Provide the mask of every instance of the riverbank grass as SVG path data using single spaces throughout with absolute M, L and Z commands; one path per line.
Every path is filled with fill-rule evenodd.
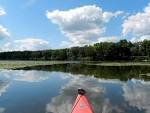
M 42 65 L 41 66 L 43 65 L 47 65 L 60 64 L 75 63 L 77 62 L 67 61 L 0 61 L 0 69 L 14 69 L 27 67 L 36 66 Z
M 14 69 L 27 67 L 36 66 L 48 65 L 59 64 L 67 64 L 80 63 L 86 65 L 90 65 L 105 66 L 150 66 L 150 62 L 93 62 L 95 63 L 91 62 L 86 62 L 70 61 L 2 61 L 1 59 L 0 64 L 0 69 Z
M 150 62 L 103 62 L 97 63 L 93 63 L 87 62 L 89 63 L 83 63 L 87 65 L 92 65 L 105 66 L 150 66 Z

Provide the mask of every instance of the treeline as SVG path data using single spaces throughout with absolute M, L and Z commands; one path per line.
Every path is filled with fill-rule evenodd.
M 150 58 L 150 40 L 145 40 L 141 42 L 132 43 L 132 42 L 125 40 L 120 40 L 120 41 L 115 43 L 113 42 L 105 42 L 97 43 L 93 45 L 90 45 L 82 47 L 76 47 L 61 49 L 51 50 L 53 49 L 48 50 L 36 51 L 21 51 L 5 52 L 1 52 L 0 55 L 0 60 L 66 60 L 93 61 L 112 61 L 131 60 L 149 60 Z

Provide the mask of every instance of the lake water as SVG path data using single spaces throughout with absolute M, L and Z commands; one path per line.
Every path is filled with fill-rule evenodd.
M 70 113 L 71 107 L 76 97 L 78 88 L 84 88 L 87 92 L 87 97 L 93 109 L 94 113 L 150 113 L 150 67 L 143 67 L 145 66 L 140 67 L 136 66 L 132 67 L 108 67 L 94 66 L 90 66 L 75 64 L 70 65 L 69 63 L 64 65 L 40 66 L 27 68 L 14 70 L 0 70 L 0 113 Z

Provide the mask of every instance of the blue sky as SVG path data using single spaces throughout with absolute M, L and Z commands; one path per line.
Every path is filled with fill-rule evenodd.
M 149 0 L 88 0 L 0 0 L 0 45 L 1 43 L 0 51 L 23 50 L 34 50 L 52 48 L 61 48 L 75 46 L 82 46 L 87 44 L 91 44 L 104 41 L 117 41 L 123 38 L 132 41 L 140 41 L 146 39 L 150 39 L 150 27 L 150 13 L 149 8 L 150 10 Z

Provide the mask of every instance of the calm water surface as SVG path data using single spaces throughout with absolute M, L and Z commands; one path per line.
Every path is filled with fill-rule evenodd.
M 27 68 L 15 70 L 0 70 L 0 113 L 69 113 L 72 105 L 76 97 L 77 92 L 75 91 L 79 88 L 83 87 L 82 88 L 86 89 L 87 93 L 88 100 L 89 100 L 92 106 L 94 113 L 150 113 L 150 67 L 110 67 L 88 66 L 76 64 L 71 65 L 67 64 L 65 65 L 41 66 Z

